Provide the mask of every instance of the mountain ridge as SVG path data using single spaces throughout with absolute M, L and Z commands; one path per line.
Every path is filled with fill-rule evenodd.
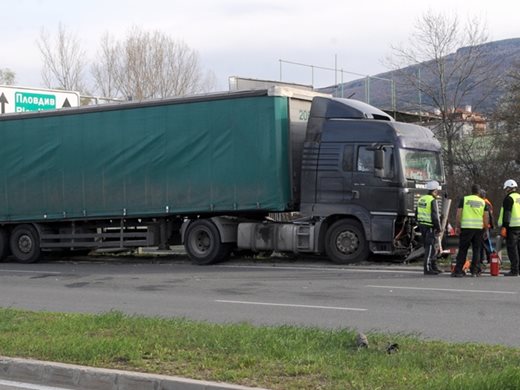
M 395 89 L 396 111 L 414 111 L 421 110 L 432 111 L 432 104 L 428 97 L 406 84 L 403 77 L 398 74 L 402 72 L 418 72 L 425 63 L 415 65 L 411 65 L 396 71 L 392 70 L 367 77 L 320 89 L 321 92 L 331 93 L 339 97 L 350 97 L 367 102 L 382 109 L 387 110 L 393 109 L 392 98 L 392 84 L 389 80 L 394 80 Z M 509 71 L 513 69 L 515 65 L 520 66 L 520 38 L 510 38 L 502 40 L 487 42 L 479 45 L 487 59 L 493 63 L 492 70 L 492 77 L 502 81 L 493 90 L 489 91 L 477 87 L 461 100 L 460 106 L 471 106 L 473 110 L 488 114 L 492 113 L 506 90 L 507 82 L 505 77 Z M 445 57 L 449 61 L 472 47 L 461 47 L 457 51 Z M 420 73 L 422 78 L 427 79 L 429 75 Z M 469 82 L 478 82 L 475 77 Z M 367 89 L 369 93 L 367 100 Z

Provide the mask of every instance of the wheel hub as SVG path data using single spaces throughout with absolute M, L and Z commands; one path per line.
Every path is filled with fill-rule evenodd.
M 202 254 L 210 250 L 211 246 L 211 239 L 208 233 L 202 230 L 198 232 L 194 236 L 193 244 L 194 244 L 196 251 L 197 251 Z
M 27 235 L 23 235 L 19 237 L 18 242 L 18 247 L 20 251 L 26 254 L 30 253 L 33 247 L 33 243 L 31 238 Z
M 343 231 L 337 236 L 336 243 L 337 249 L 343 253 L 348 254 L 354 253 L 358 249 L 359 245 L 359 240 L 357 236 L 351 231 Z

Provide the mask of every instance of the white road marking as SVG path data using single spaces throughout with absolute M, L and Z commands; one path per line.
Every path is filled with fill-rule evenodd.
M 480 290 L 458 289 L 434 288 L 416 287 L 392 286 L 391 286 L 366 285 L 365 287 L 370 288 L 393 289 L 415 290 L 430 291 L 456 292 L 480 293 L 493 294 L 502 294 L 515 295 L 519 292 L 511 291 L 504 291 L 484 290 Z
M 215 300 L 215 302 L 224 303 L 240 304 L 257 305 L 269 306 L 290 307 L 302 308 L 323 309 L 333 310 L 356 311 L 366 311 L 369 309 L 357 308 L 338 307 L 330 306 L 307 305 L 295 304 L 277 303 L 261 302 L 245 301 L 223 300 Z
M 57 275 L 62 274 L 61 272 L 57 272 L 42 270 L 18 270 L 4 269 L 0 269 L 0 272 L 19 273 L 31 273 L 48 274 Z
M 2 380 L 0 378 L 0 385 L 8 386 L 12 388 L 18 388 L 26 390 L 67 390 L 64 388 L 53 387 L 47 386 L 34 384 L 18 382 L 14 381 Z
M 291 266 L 267 266 L 245 265 L 217 265 L 213 267 L 228 268 L 237 268 L 260 269 L 264 269 L 275 270 L 279 269 L 284 270 L 301 270 L 324 271 L 333 271 L 335 272 L 340 271 L 355 272 L 378 273 L 423 273 L 423 270 L 413 269 L 397 269 L 393 270 L 373 269 L 353 268 L 337 267 L 323 267 L 319 266 L 313 267 Z

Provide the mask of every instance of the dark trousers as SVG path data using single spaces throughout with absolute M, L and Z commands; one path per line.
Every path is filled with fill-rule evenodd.
M 483 233 L 483 229 L 462 229 L 459 238 L 459 244 L 458 253 L 456 258 L 456 262 L 455 273 L 462 273 L 463 267 L 466 260 L 468 250 L 470 245 L 472 246 L 472 260 L 471 264 L 470 271 L 473 274 L 481 272 L 480 261 L 480 253 Z
M 422 225 L 418 225 L 422 236 L 424 249 L 424 272 L 435 270 L 437 269 L 436 260 L 437 259 L 435 245 L 436 239 L 433 227 Z
M 481 246 L 480 257 L 480 259 L 481 265 L 485 259 L 488 263 L 490 263 L 491 255 L 492 252 L 491 247 L 491 243 L 489 235 L 490 234 L 489 232 L 487 238 L 483 239 Z
M 506 241 L 507 249 L 508 256 L 511 263 L 511 273 L 515 274 L 519 274 L 519 264 L 520 242 L 520 230 L 516 229 L 508 229 Z

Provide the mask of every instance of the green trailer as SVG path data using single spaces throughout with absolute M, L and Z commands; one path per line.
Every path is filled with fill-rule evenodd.
M 65 110 L 58 112 L 0 117 L 0 165 L 2 169 L 0 212 L 0 222 L 47 221 L 84 218 L 148 217 L 162 215 L 257 210 L 284 211 L 291 202 L 291 183 L 288 154 L 289 142 L 288 105 L 285 97 L 263 95 L 249 96 L 241 94 L 197 101 L 186 99 L 170 100 L 145 104 L 125 104 L 89 109 Z
M 203 215 L 216 216 L 222 215 L 244 217 L 293 210 L 298 201 L 298 176 L 291 173 L 300 160 L 291 158 L 292 150 L 290 128 L 300 129 L 300 136 L 294 136 L 302 145 L 305 129 L 305 120 L 290 117 L 290 97 L 279 88 L 257 90 L 138 102 L 131 102 L 34 113 L 2 115 L 0 121 L 0 256 L 4 257 L 10 250 L 21 261 L 31 262 L 38 258 L 40 250 L 73 249 L 122 246 L 166 245 L 184 218 Z M 304 109 L 310 110 L 310 97 L 299 99 Z

